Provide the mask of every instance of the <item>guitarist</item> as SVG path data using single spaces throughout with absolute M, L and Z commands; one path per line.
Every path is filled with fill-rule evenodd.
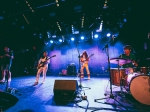
M 8 72 L 8 80 L 10 83 L 11 79 L 11 74 L 10 70 L 12 62 L 12 60 L 14 57 L 12 51 L 11 53 L 8 47 L 4 47 L 4 52 L 2 56 L 0 56 L 1 60 L 2 60 L 1 64 L 2 76 L 2 80 L 0 82 L 2 82 L 0 83 L 5 82 L 5 77 Z
M 48 56 L 48 52 L 46 51 L 43 52 L 43 58 L 42 56 L 38 62 L 38 66 L 37 69 L 38 69 L 36 77 L 36 82 L 32 85 L 34 86 L 38 84 L 39 78 L 42 71 L 43 73 L 43 78 L 42 85 L 45 81 L 46 75 L 48 67 L 48 65 L 50 62 L 50 58 Z
M 80 71 L 81 73 L 81 78 L 84 78 L 84 68 L 86 68 L 87 76 L 88 74 L 88 78 L 90 81 L 90 73 L 88 65 L 89 60 L 88 55 L 86 51 L 84 51 L 81 56 L 80 59 L 81 64 L 82 62 Z

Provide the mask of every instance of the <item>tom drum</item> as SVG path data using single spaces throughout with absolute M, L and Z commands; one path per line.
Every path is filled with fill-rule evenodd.
M 120 77 L 119 75 L 118 68 L 112 68 L 110 70 L 111 77 L 111 81 L 113 85 L 119 86 L 122 84 L 120 83 L 122 78 L 125 79 L 126 79 L 127 75 L 126 74 L 126 70 L 122 68 L 119 68 L 120 70 Z M 125 82 L 122 83 L 125 85 L 127 85 L 127 83 Z
M 140 67 L 140 72 L 144 74 L 148 74 L 149 72 L 149 68 L 147 67 Z

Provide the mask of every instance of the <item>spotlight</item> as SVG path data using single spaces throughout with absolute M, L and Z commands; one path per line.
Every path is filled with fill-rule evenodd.
M 127 22 L 127 19 L 125 18 L 122 20 L 125 22 Z
M 84 38 L 84 36 L 81 36 L 81 40 L 85 39 Z
M 98 35 L 96 34 L 95 33 L 94 38 L 98 38 Z
M 50 40 L 50 43 L 53 43 L 53 40 Z
M 59 42 L 62 42 L 62 39 L 59 39 Z
M 108 32 L 106 36 L 109 37 L 110 37 L 111 34 L 109 33 Z
M 71 40 L 74 41 L 74 38 L 72 36 Z

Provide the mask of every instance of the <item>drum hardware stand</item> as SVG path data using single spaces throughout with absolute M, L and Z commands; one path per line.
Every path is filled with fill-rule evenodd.
M 81 58 L 80 54 L 77 43 L 75 43 L 76 47 L 78 52 L 79 64 L 78 76 L 80 77 L 80 81 L 79 88 L 82 88 L 80 89 L 85 88 L 92 89 L 89 87 L 83 87 L 82 84 L 81 73 L 80 69 L 81 69 L 80 57 Z
M 8 92 L 8 80 L 9 70 L 6 70 L 6 85 L 5 92 Z
M 110 71 L 110 63 L 109 52 L 109 48 L 108 43 L 109 45 L 110 41 L 114 39 L 113 35 L 112 38 L 110 38 L 108 42 L 102 49 L 102 52 L 105 48 L 106 49 L 106 53 L 108 58 L 107 61 L 108 59 L 108 68 L 109 74 L 110 78 L 109 76 L 110 86 L 110 96 L 106 98 L 94 99 L 95 102 L 98 102 L 98 100 L 101 100 L 110 98 L 117 102 L 123 107 L 127 110 L 129 110 L 127 108 L 123 106 L 120 102 L 115 99 L 115 97 L 112 92 L 112 79 Z M 104 104 L 108 104 L 108 103 L 105 102 Z M 110 104 L 110 105 L 114 105 L 112 104 Z M 114 110 L 115 110 L 115 109 L 114 108 Z
M 120 90 L 122 95 L 123 91 L 123 87 L 122 89 L 123 84 L 123 80 L 121 75 L 120 77 L 120 71 L 119 60 L 117 60 L 118 64 L 118 72 L 120 83 Z
M 4 92 L 12 93 L 13 94 L 19 91 L 15 88 L 9 88 L 10 82 L 8 81 L 9 71 L 10 70 L 6 70 L 6 77 L 5 75 L 6 79 L 6 87 Z

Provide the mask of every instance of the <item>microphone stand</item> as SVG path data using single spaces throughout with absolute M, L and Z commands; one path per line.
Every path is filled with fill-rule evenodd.
M 77 43 L 75 43 L 78 53 L 79 63 L 79 67 L 78 71 L 80 79 L 80 81 L 79 88 L 83 89 L 81 88 L 87 88 L 92 89 L 88 87 L 84 87 L 82 86 L 81 73 L 80 68 L 81 70 L 80 56 L 81 58 L 80 54 Z
M 6 85 L 5 92 L 8 92 L 8 80 L 9 70 L 6 70 L 6 74 L 5 78 L 6 76 L 6 82 L 7 80 Z
M 108 59 L 108 68 L 109 74 L 110 78 L 109 76 L 110 86 L 110 96 L 106 98 L 94 99 L 95 102 L 98 102 L 98 100 L 101 100 L 109 98 L 113 99 L 126 109 L 120 102 L 116 100 L 112 92 L 112 79 L 110 71 L 110 63 L 109 50 L 109 45 L 108 44 L 112 41 L 110 40 L 114 40 L 114 36 L 111 37 L 113 38 L 110 38 L 106 45 L 104 45 L 103 49 L 102 47 L 102 52 L 105 48 Z

